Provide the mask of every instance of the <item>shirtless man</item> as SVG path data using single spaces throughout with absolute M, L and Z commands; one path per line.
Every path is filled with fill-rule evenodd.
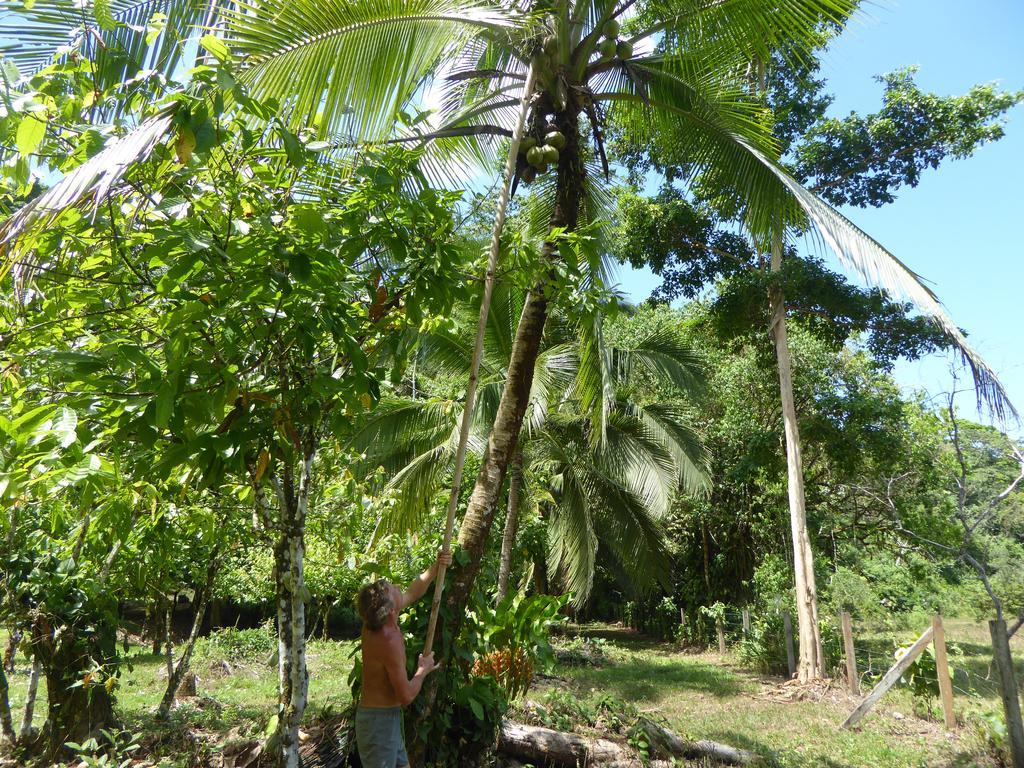
M 364 768 L 394 768 L 410 765 L 403 740 L 401 708 L 411 703 L 419 693 L 425 677 L 437 668 L 432 654 L 419 656 L 416 672 L 411 679 L 407 678 L 405 645 L 403 635 L 397 623 L 398 615 L 404 608 L 422 597 L 435 577 L 440 564 L 451 565 L 451 553 L 440 552 L 434 565 L 410 583 L 404 592 L 386 580 L 379 580 L 362 588 L 358 596 L 358 610 L 363 621 L 362 638 L 362 697 L 356 715 L 356 736 L 360 760 Z

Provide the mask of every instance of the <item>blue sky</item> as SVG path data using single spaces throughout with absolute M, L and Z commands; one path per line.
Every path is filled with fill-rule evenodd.
M 844 213 L 929 281 L 957 324 L 969 332 L 971 342 L 998 373 L 1018 410 L 1024 415 L 1024 194 L 1024 106 L 1011 111 L 1004 139 L 981 148 L 972 158 L 946 162 L 936 170 L 926 172 L 916 188 L 904 188 L 895 202 L 881 209 L 844 208 Z M 865 15 L 845 31 L 823 58 L 823 71 L 836 98 L 830 112 L 837 116 L 876 111 L 883 89 L 872 77 L 908 65 L 919 65 L 918 81 L 922 88 L 942 94 L 961 94 L 977 83 L 997 81 L 1005 90 L 1024 90 L 1024 3 L 1019 0 L 892 0 L 865 5 Z M 904 387 L 936 394 L 950 389 L 949 359 L 942 354 L 922 361 L 898 364 L 895 375 Z M 621 287 L 635 301 L 646 299 L 658 278 L 621 267 Z M 976 417 L 972 396 L 963 395 L 960 403 L 966 416 Z M 1021 426 L 1010 424 L 1009 431 L 1021 434 Z

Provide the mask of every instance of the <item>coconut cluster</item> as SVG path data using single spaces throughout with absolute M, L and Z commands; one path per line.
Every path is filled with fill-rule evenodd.
M 623 60 L 631 58 L 633 54 L 633 46 L 629 41 L 617 39 L 621 28 L 619 22 L 614 19 L 610 19 L 603 25 L 602 32 L 604 39 L 597 45 L 597 52 L 601 62 L 607 62 L 617 57 Z
M 522 178 L 525 183 L 529 183 L 533 181 L 537 174 L 546 172 L 549 166 L 556 165 L 559 159 L 559 151 L 565 147 L 566 141 L 565 135 L 552 123 L 548 123 L 545 129 L 543 142 L 532 136 L 526 136 L 521 140 L 519 150 L 525 158 L 527 166 L 522 173 Z

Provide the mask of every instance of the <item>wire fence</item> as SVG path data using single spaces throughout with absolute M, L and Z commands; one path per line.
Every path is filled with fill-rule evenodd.
M 702 630 L 691 634 L 701 636 L 713 648 L 717 647 L 719 630 L 724 636 L 726 648 L 734 650 L 752 633 L 758 621 L 766 619 L 763 612 L 759 615 L 752 609 L 739 606 L 726 606 L 715 609 L 677 613 L 650 611 L 620 616 L 622 622 L 640 631 L 665 639 L 675 639 L 687 623 L 702 623 Z M 907 648 L 921 632 L 886 623 L 864 621 L 853 623 L 853 647 L 858 683 L 862 691 L 872 688 L 896 662 L 898 650 Z M 976 655 L 968 659 L 956 638 L 947 636 L 948 659 L 951 670 L 951 687 L 957 696 L 972 698 L 998 699 L 1000 693 L 998 676 L 991 658 L 987 659 L 987 668 L 984 674 L 970 668 L 968 662 L 976 667 L 980 663 Z M 927 661 L 918 660 L 900 677 L 900 683 L 919 691 L 938 691 L 939 679 L 934 662 L 934 652 L 929 652 Z M 832 632 L 836 637 L 824 638 L 825 646 L 833 649 L 831 660 L 836 676 L 846 676 L 845 651 L 839 623 L 836 619 L 835 624 L 824 622 L 823 633 Z M 777 651 L 779 658 L 785 658 L 786 649 L 784 643 Z M 784 613 L 781 609 L 772 613 L 777 620 Z

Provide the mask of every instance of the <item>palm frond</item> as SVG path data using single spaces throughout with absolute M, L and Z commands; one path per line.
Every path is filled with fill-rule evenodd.
M 359 465 L 366 471 L 370 471 L 381 465 L 389 475 L 397 474 L 415 455 L 450 441 L 452 432 L 456 427 L 461 411 L 457 404 L 447 401 L 428 399 L 388 399 L 381 400 L 370 416 L 353 432 L 348 445 L 363 457 Z
M 692 400 L 698 400 L 703 394 L 707 385 L 704 362 L 700 353 L 671 328 L 662 328 L 654 331 L 629 348 L 615 348 L 613 369 L 618 383 L 628 383 L 634 370 L 642 370 L 661 382 L 675 387 Z
M 581 410 L 590 417 L 590 443 L 592 447 L 603 446 L 607 435 L 607 421 L 614 399 L 614 384 L 612 374 L 612 350 L 603 342 L 602 317 L 596 314 L 579 324 L 579 366 L 572 390 L 572 395 L 578 398 Z
M 561 577 L 565 590 L 574 593 L 574 602 L 579 603 L 585 600 L 591 589 L 594 573 L 598 541 L 591 514 L 594 503 L 588 492 L 588 484 L 581 472 L 579 463 L 551 433 L 545 433 L 544 449 L 561 470 L 552 476 L 550 484 L 558 502 L 550 513 L 548 525 L 548 569 L 550 574 Z
M 645 7 L 646 17 L 653 21 L 635 36 L 641 39 L 659 34 L 667 39 L 666 49 L 689 55 L 697 55 L 719 69 L 742 69 L 752 60 L 768 61 L 776 51 L 792 61 L 804 60 L 820 47 L 830 33 L 842 28 L 857 11 L 859 0 L 718 0 L 712 3 L 705 0 L 654 0 Z
M 417 91 L 440 59 L 461 49 L 472 36 L 483 30 L 499 31 L 514 24 L 511 15 L 500 7 L 470 0 L 245 0 L 226 12 L 230 47 L 244 61 L 241 77 L 258 100 L 277 99 L 287 111 L 293 125 L 316 125 L 322 137 L 339 132 L 356 142 L 390 138 L 399 110 Z
M 15 9 L 9 6 L 0 12 L 0 55 L 14 61 L 23 74 L 33 74 L 56 59 L 64 59 L 73 52 L 92 61 L 97 89 L 101 91 L 127 81 L 140 72 L 155 71 L 169 77 L 183 62 L 186 40 L 212 18 L 217 8 L 217 0 L 110 0 L 104 4 L 74 0 L 39 0 L 21 4 Z M 159 27 L 149 25 L 157 13 L 164 15 Z
M 671 453 L 664 444 L 656 440 L 645 428 L 643 423 L 617 412 L 609 420 L 607 443 L 596 455 L 594 464 L 603 470 L 602 475 L 614 481 L 641 501 L 646 510 L 657 517 L 665 514 L 677 485 L 676 467 Z
M 979 405 L 986 404 L 997 418 L 1004 419 L 1007 414 L 1017 418 L 1017 412 L 997 375 L 968 342 L 964 334 L 948 315 L 938 298 L 918 274 L 837 210 L 805 188 L 778 164 L 754 147 L 748 145 L 747 149 L 775 178 L 808 217 L 816 230 L 847 268 L 857 272 L 869 285 L 882 289 L 895 298 L 908 300 L 914 307 L 932 320 L 948 337 L 972 372 Z
M 646 405 L 630 407 L 625 411 L 642 423 L 650 436 L 658 445 L 664 446 L 673 458 L 681 487 L 689 493 L 702 493 L 710 489 L 710 476 L 709 457 L 701 436 L 690 426 L 693 418 L 684 410 L 671 404 L 654 403 Z

